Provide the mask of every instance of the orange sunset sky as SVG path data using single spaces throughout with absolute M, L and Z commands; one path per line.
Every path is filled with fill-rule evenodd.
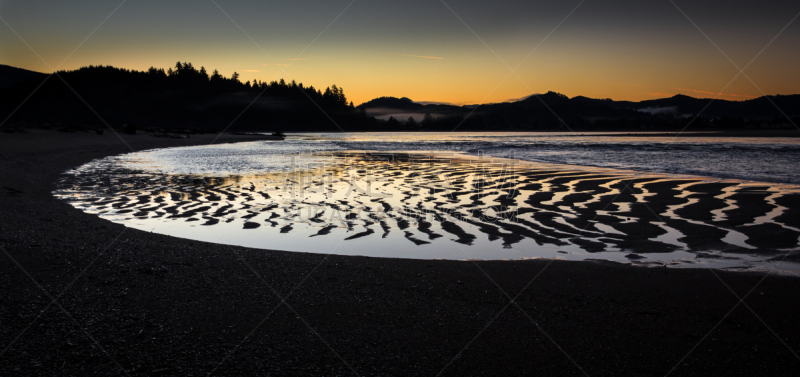
M 348 98 L 357 104 L 382 96 L 408 97 L 414 100 L 463 104 L 502 102 L 552 90 L 568 95 L 638 101 L 682 94 L 696 96 L 743 100 L 768 94 L 800 94 L 800 1 L 454 1 L 296 1 L 274 2 L 225 1 L 111 1 L 0 1 L 0 63 L 42 72 L 76 69 L 88 65 L 109 65 L 143 71 L 151 66 L 167 68 L 182 60 L 230 76 L 235 70 L 243 80 L 273 81 L 282 78 L 322 88 L 334 84 L 343 87 Z

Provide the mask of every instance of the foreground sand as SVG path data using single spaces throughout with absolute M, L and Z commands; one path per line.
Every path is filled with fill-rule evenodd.
M 551 261 L 483 262 L 429 261 L 351 257 L 258 250 L 202 243 L 129 229 L 84 213 L 51 196 L 61 172 L 99 157 L 131 151 L 115 136 L 33 130 L 24 134 L 0 134 L 0 375 L 187 375 L 298 374 L 327 375 L 664 375 L 725 374 L 794 375 L 800 368 L 800 324 L 794 319 L 800 309 L 797 278 L 696 269 L 639 268 L 608 263 Z M 190 139 L 163 139 L 125 135 L 126 142 L 134 149 L 209 143 L 213 136 L 197 136 Z M 221 143 L 251 138 L 225 136 Z

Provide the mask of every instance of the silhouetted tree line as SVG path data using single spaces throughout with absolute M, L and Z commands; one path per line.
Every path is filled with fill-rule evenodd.
M 283 79 L 269 82 L 257 80 L 242 82 L 237 71 L 227 78 L 216 70 L 209 74 L 204 67 L 196 68 L 189 62 L 179 62 L 167 69 L 152 67 L 145 71 L 130 70 L 108 66 L 87 66 L 74 71 L 59 71 L 58 75 L 70 85 L 66 85 L 57 77 L 50 77 L 10 120 L 19 123 L 73 123 L 102 126 L 100 118 L 113 125 L 136 123 L 142 126 L 172 127 L 221 130 L 231 124 L 230 130 L 263 131 L 338 130 L 337 125 L 348 130 L 364 130 L 374 126 L 377 122 L 354 108 L 341 87 L 333 85 L 322 90 L 293 81 L 288 83 Z M 42 78 L 15 85 L 0 92 L 1 109 L 7 114 L 41 83 Z

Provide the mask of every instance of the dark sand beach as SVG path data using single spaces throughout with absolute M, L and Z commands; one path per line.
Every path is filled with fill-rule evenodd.
M 63 172 L 101 157 L 154 148 L 208 144 L 217 135 L 194 135 L 189 139 L 154 138 L 148 135 L 123 135 L 125 144 L 113 134 L 67 133 L 34 129 L 0 137 L 0 375 L 425 375 L 589 375 L 594 376 L 795 375 L 800 368 L 800 322 L 800 286 L 798 278 L 763 273 L 633 266 L 609 262 L 546 260 L 504 261 L 453 261 L 376 258 L 270 251 L 206 243 L 135 230 L 86 213 L 52 195 Z M 697 203 L 676 209 L 673 225 L 697 247 L 717 245 L 723 236 L 700 225 L 727 204 L 715 198 L 729 186 L 709 183 L 686 188 Z M 659 213 L 681 202 L 675 181 L 642 181 L 631 186 L 647 189 L 650 208 L 631 205 L 627 215 L 645 219 L 651 209 Z M 740 208 L 728 214 L 725 226 L 740 226 L 770 210 L 762 204 L 768 195 L 756 187 L 731 193 Z M 627 237 L 603 242 L 627 245 L 643 255 L 658 246 L 646 241 L 659 231 L 647 222 L 618 224 Z M 797 236 L 768 225 L 741 229 L 759 249 L 779 249 Z M 572 184 L 578 192 L 612 180 L 599 175 L 576 183 L 569 172 L 543 172 L 554 186 Z M 797 227 L 796 196 L 785 196 L 784 224 Z M 633 203 L 633 194 L 605 195 L 585 211 L 603 209 L 605 200 Z M 433 228 L 421 222 L 417 227 L 422 233 L 440 230 L 459 235 L 458 225 L 445 221 Z M 545 217 L 536 219 L 556 230 L 540 236 L 558 239 L 560 225 Z M 593 198 L 578 193 L 559 197 L 566 203 L 584 203 Z M 528 198 L 539 206 L 552 206 L 553 193 Z M 217 142 L 256 140 L 256 136 L 224 135 Z M 189 213 L 206 212 L 210 222 L 218 209 L 207 208 Z M 584 227 L 581 216 L 572 226 Z

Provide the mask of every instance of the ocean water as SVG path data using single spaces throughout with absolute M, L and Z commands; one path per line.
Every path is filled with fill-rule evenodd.
M 315 133 L 291 135 L 284 141 L 167 149 L 148 153 L 147 163 L 154 163 L 150 167 L 173 173 L 206 174 L 244 174 L 290 168 L 294 165 L 316 162 L 307 156 L 316 152 L 352 150 L 363 151 L 448 151 L 476 156 L 498 157 L 570 165 L 614 168 L 648 172 L 697 175 L 706 177 L 727 178 L 765 182 L 800 184 L 800 138 L 751 138 L 682 136 L 678 138 L 670 137 L 616 136 L 565 133 Z M 138 154 L 124 156 L 131 162 L 138 160 Z M 267 160 L 263 156 L 275 156 Z
M 677 137 L 599 136 L 588 134 L 562 133 L 485 133 L 465 134 L 443 133 L 397 133 L 373 134 L 329 134 L 320 136 L 328 138 L 339 148 L 349 150 L 406 150 L 455 151 L 464 153 L 570 165 L 618 168 L 650 172 L 673 173 L 780 183 L 800 183 L 800 138 L 791 138 Z
M 795 139 L 628 136 L 516 133 L 493 134 L 427 133 L 372 133 L 368 134 L 292 134 L 284 141 L 263 141 L 150 150 L 100 159 L 66 172 L 55 195 L 82 210 L 137 229 L 210 242 L 289 251 L 426 259 L 506 259 L 551 258 L 575 260 L 606 260 L 647 266 L 710 267 L 752 270 L 775 270 L 789 274 L 800 274 L 800 265 L 783 258 L 798 247 L 800 224 L 793 218 L 800 206 L 799 142 Z

